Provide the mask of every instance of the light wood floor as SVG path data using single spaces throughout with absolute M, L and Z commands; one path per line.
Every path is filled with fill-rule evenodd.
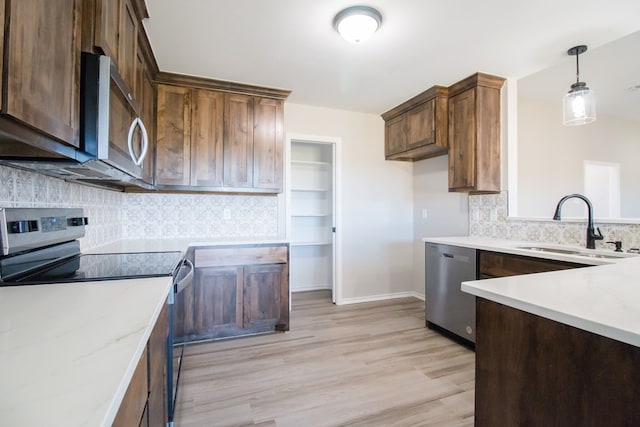
M 474 353 L 424 327 L 424 302 L 413 298 L 340 306 L 333 305 L 327 292 L 294 293 L 290 332 L 186 346 L 185 356 L 175 423 L 177 427 L 198 426 L 255 426 L 302 427 L 325 426 L 473 426 L 474 396 Z

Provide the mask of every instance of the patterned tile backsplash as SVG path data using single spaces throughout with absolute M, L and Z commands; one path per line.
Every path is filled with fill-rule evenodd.
M 278 204 L 275 196 L 138 193 L 125 193 L 77 184 L 39 174 L 0 165 L 0 207 L 82 207 L 89 220 L 85 236 L 81 240 L 81 250 L 87 250 L 99 245 L 123 238 L 164 238 L 169 237 L 192 238 L 211 238 L 274 237 L 278 232 Z
M 203 238 L 272 237 L 278 234 L 278 205 L 276 196 L 213 195 L 197 194 L 153 194 L 131 193 L 126 195 L 122 210 L 123 226 L 123 235 L 127 238 L 159 238 L 163 237 L 190 238 Z
M 552 221 L 543 221 L 512 219 L 508 219 L 508 196 L 506 191 L 498 194 L 469 196 L 469 235 L 477 236 L 546 243 L 576 245 L 581 246 L 585 245 L 586 222 Z M 595 242 L 598 249 L 613 248 L 607 241 L 622 241 L 624 250 L 631 248 L 640 248 L 640 225 L 596 222 L 604 237 L 604 240 Z
M 203 194 L 124 193 L 71 183 L 39 174 L 0 165 L 0 207 L 83 207 L 90 221 L 85 237 L 81 239 L 82 251 L 122 238 L 212 238 L 273 237 L 278 235 L 278 200 L 273 196 L 217 195 Z M 546 243 L 585 245 L 585 223 L 564 221 L 565 222 L 509 219 L 507 211 L 507 192 L 492 195 L 469 195 L 469 235 Z M 597 222 L 606 239 L 596 242 L 597 248 L 610 248 L 606 241 L 622 240 L 624 249 L 640 247 L 640 224 L 614 224 Z
M 106 242 L 122 238 L 122 226 L 121 213 L 124 197 L 123 193 L 73 183 L 39 174 L 0 165 L 0 206 L 5 207 L 82 207 L 89 220 L 89 225 L 86 229 L 85 236 L 81 240 L 81 249 L 86 250 Z

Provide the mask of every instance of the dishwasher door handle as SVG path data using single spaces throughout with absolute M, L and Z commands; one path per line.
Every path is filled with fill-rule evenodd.
M 443 252 L 442 254 L 443 258 L 446 258 L 450 260 L 455 261 L 466 263 L 470 262 L 470 257 L 463 255 L 457 255 Z

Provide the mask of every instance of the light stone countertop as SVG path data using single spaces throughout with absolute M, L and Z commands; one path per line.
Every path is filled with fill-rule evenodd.
M 629 344 L 640 347 L 640 256 L 631 256 L 621 259 L 603 259 L 572 255 L 536 252 L 516 247 L 519 246 L 552 246 L 560 248 L 572 248 L 566 246 L 470 237 L 447 237 L 443 238 L 423 238 L 425 242 L 446 244 L 513 254 L 568 261 L 595 265 L 591 267 L 492 279 L 462 282 L 461 287 L 462 291 L 502 304 Z M 595 251 L 594 253 L 614 254 L 612 251 Z
M 172 277 L 151 278 L 62 284 L 0 287 L 0 424 L 24 427 L 61 425 L 68 426 L 110 426 L 114 418 L 171 287 Z

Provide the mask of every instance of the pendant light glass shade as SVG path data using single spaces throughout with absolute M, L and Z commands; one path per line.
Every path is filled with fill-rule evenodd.
M 357 44 L 365 41 L 371 37 L 379 28 L 381 24 L 382 18 L 381 14 L 375 9 L 367 6 L 353 6 L 339 12 L 334 19 L 334 28 L 343 38 L 349 42 Z
M 579 77 L 579 64 L 578 60 L 579 54 L 583 53 L 587 50 L 587 46 L 581 45 L 572 48 L 568 50 L 568 54 L 576 57 L 576 83 L 572 84 L 568 93 L 563 96 L 563 125 L 568 126 L 581 125 L 590 123 L 596 120 L 596 104 L 595 93 L 587 87 L 585 82 L 580 82 Z
M 583 85 L 582 87 L 570 90 L 563 98 L 563 124 L 567 126 L 587 124 L 596 120 L 596 101 L 594 91 Z

